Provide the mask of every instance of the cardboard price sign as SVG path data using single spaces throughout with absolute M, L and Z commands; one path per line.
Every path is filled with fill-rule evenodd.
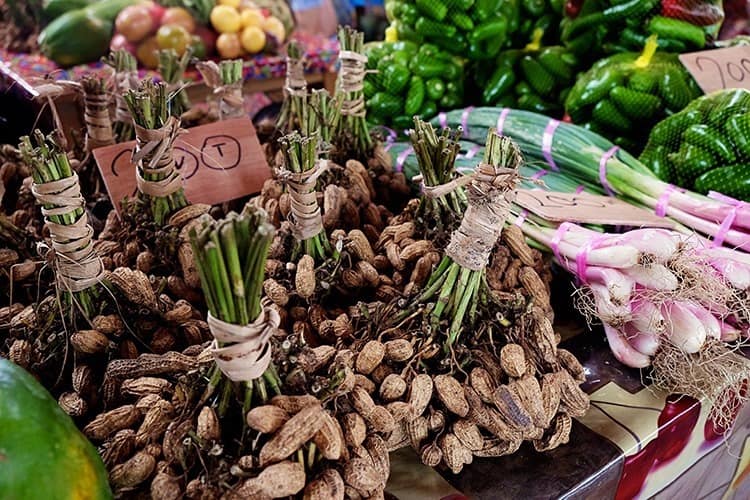
M 644 209 L 630 205 L 613 197 L 595 195 L 584 193 L 578 194 L 519 189 L 517 193 L 516 203 L 527 210 L 543 218 L 553 222 L 570 222 L 609 225 L 630 226 L 638 227 L 642 226 L 672 228 L 674 223 Z
M 706 94 L 719 90 L 730 88 L 737 88 L 750 89 L 750 46 L 737 46 L 726 48 L 689 53 L 679 55 L 680 60 Z
M 177 168 L 181 173 L 187 199 L 193 203 L 217 204 L 260 192 L 264 182 L 271 174 L 252 123 L 247 117 L 217 122 L 189 129 L 175 141 L 173 153 Z M 93 153 L 103 177 L 109 195 L 119 215 L 121 199 L 136 195 L 135 165 L 131 161 L 135 141 L 95 149 Z

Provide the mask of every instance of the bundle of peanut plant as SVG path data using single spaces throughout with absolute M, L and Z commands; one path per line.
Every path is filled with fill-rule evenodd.
M 224 416 L 230 402 L 234 382 L 245 384 L 244 405 L 248 411 L 255 393 L 261 402 L 268 399 L 268 387 L 278 395 L 280 388 L 278 378 L 272 365 L 270 339 L 279 324 L 280 319 L 277 311 L 261 301 L 261 296 L 265 262 L 275 229 L 266 222 L 266 213 L 248 206 L 242 214 L 231 213 L 222 221 L 215 221 L 207 215 L 200 219 L 198 227 L 190 229 L 190 237 L 196 264 L 209 311 L 208 324 L 215 339 L 212 349 L 215 365 L 207 393 L 211 394 L 222 382 L 218 406 L 219 415 Z
M 237 118 L 245 116 L 244 101 L 242 90 L 243 78 L 243 62 L 240 58 L 235 60 L 224 60 L 217 63 L 213 61 L 198 62 L 196 66 L 201 74 L 206 85 L 212 89 L 212 96 L 217 105 L 218 120 Z
M 137 70 L 137 63 L 135 57 L 129 52 L 123 49 L 119 49 L 112 52 L 102 61 L 113 69 L 115 83 L 114 87 L 115 107 L 115 115 L 112 128 L 115 138 L 118 143 L 125 142 L 132 140 L 134 133 L 132 119 L 126 102 L 124 96 L 128 90 L 134 88 L 138 85 Z
M 336 117 L 332 127 L 337 154 L 348 153 L 349 157 L 364 161 L 372 151 L 373 145 L 366 119 L 366 114 L 363 85 L 366 69 L 367 58 L 363 53 L 364 34 L 347 26 L 338 28 L 338 34 L 340 49 L 339 56 L 340 66 L 335 93 L 340 97 L 340 115 Z
M 188 48 L 180 57 L 173 49 L 159 50 L 159 61 L 158 70 L 162 79 L 167 85 L 169 96 L 171 103 L 169 111 L 172 116 L 179 118 L 192 107 L 185 89 L 186 85 L 183 79 L 185 71 L 189 64 L 192 57 L 192 49 Z
M 293 259 L 302 252 L 316 262 L 321 263 L 331 256 L 332 250 L 324 230 L 321 212 L 316 195 L 316 184 L 318 179 L 328 168 L 326 161 L 318 159 L 320 141 L 317 133 L 304 137 L 294 132 L 280 139 L 283 156 L 283 166 L 277 173 L 281 181 L 286 183 L 290 194 L 292 233 L 296 241 Z
M 21 139 L 20 148 L 24 159 L 31 169 L 33 181 L 32 191 L 38 203 L 42 205 L 42 210 L 49 233 L 55 257 L 56 280 L 63 297 L 63 303 L 73 312 L 73 305 L 80 308 L 85 317 L 91 318 L 95 315 L 97 308 L 96 298 L 98 293 L 96 285 L 100 283 L 103 271 L 102 263 L 93 246 L 93 238 L 94 232 L 88 222 L 77 174 L 72 170 L 67 154 L 55 142 L 51 137 L 45 137 L 38 129 L 34 135 L 35 146 L 30 137 L 26 136 Z
M 509 214 L 515 188 L 519 178 L 518 170 L 522 162 L 522 157 L 518 149 L 512 141 L 492 131 L 488 133 L 484 159 L 471 175 L 453 180 L 441 186 L 425 187 L 425 195 L 431 197 L 444 196 L 459 186 L 468 184 L 467 191 L 468 205 L 459 228 L 452 233 L 451 240 L 445 251 L 445 255 L 417 300 L 418 304 L 433 303 L 430 314 L 433 327 L 438 327 L 444 315 L 451 319 L 445 349 L 450 349 L 466 325 L 465 321 L 468 314 L 468 324 L 472 323 L 476 317 L 480 292 L 485 283 L 484 271 L 493 248 L 501 234 L 504 223 Z
M 104 79 L 91 75 L 87 75 L 82 79 L 81 84 L 84 94 L 84 116 L 86 127 L 86 152 L 90 152 L 97 148 L 111 145 L 115 143 L 115 138 L 113 134 L 112 123 L 109 112 L 109 103 L 108 86 Z
M 288 133 L 297 129 L 301 121 L 302 109 L 304 105 L 304 99 L 307 94 L 307 82 L 304 75 L 304 51 L 297 41 L 291 41 L 287 47 L 285 84 L 284 88 L 285 94 L 280 114 L 278 118 L 276 127 L 283 133 Z
M 140 83 L 137 89 L 131 89 L 125 96 L 135 126 L 136 138 L 136 148 L 133 155 L 133 161 L 136 165 L 136 179 L 140 198 L 149 204 L 152 219 L 158 226 L 162 226 L 169 215 L 188 205 L 182 185 L 181 177 L 175 166 L 173 155 L 173 146 L 180 130 L 180 122 L 170 110 L 171 106 L 167 94 L 167 86 L 163 83 L 154 83 L 147 80 Z

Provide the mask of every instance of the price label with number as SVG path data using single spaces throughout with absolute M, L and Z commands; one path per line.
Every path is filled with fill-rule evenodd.
M 737 46 L 720 49 L 681 54 L 679 58 L 682 63 L 691 74 L 703 91 L 707 94 L 718 90 L 734 88 L 750 89 L 750 46 Z

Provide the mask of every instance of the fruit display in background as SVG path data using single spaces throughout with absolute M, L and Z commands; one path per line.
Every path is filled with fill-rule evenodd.
M 280 46 L 286 40 L 288 32 L 282 21 L 276 17 L 270 14 L 268 10 L 259 8 L 255 4 L 236 0 L 219 0 L 210 13 L 210 24 L 219 34 L 217 42 L 217 52 L 222 59 L 229 59 L 239 57 L 245 54 L 257 54 L 265 50 L 270 50 Z

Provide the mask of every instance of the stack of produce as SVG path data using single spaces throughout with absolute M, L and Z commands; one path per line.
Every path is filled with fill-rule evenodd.
M 476 457 L 512 454 L 525 440 L 545 451 L 568 441 L 573 417 L 586 411 L 589 400 L 579 386 L 585 373 L 575 357 L 558 346 L 549 294 L 551 271 L 541 253 L 528 247 L 518 230 L 501 230 L 518 178 L 519 154 L 512 142 L 492 132 L 487 139 L 487 154 L 468 184 L 460 182 L 454 168 L 457 132 L 439 134 L 420 121 L 414 142 L 429 195 L 414 199 L 403 173 L 395 171 L 380 145 L 371 143 L 353 76 L 339 86 L 353 113 L 345 117 L 299 109 L 300 131 L 285 135 L 272 178 L 238 216 L 223 209 L 203 206 L 187 205 L 179 189 L 170 194 L 151 191 L 155 173 L 168 173 L 162 187 L 173 188 L 171 171 L 151 149 L 169 150 L 176 119 L 167 115 L 163 86 L 145 82 L 126 96 L 139 138 L 136 173 L 147 204 L 125 203 L 121 221 L 113 211 L 96 243 L 115 304 L 103 301 L 90 330 L 78 330 L 69 339 L 77 355 L 67 358 L 60 346 L 69 341 L 56 316 L 60 305 L 51 290 L 40 304 L 16 304 L 0 310 L 0 317 L 10 325 L 10 338 L 3 337 L 2 353 L 41 377 L 100 450 L 115 495 L 156 498 L 294 498 L 330 499 L 382 497 L 390 471 L 388 452 L 411 444 L 429 466 L 444 464 L 456 473 Z M 221 369 L 236 351 L 245 349 L 265 372 L 241 375 Z M 345 32 L 349 62 L 364 65 L 359 38 Z M 481 252 L 461 252 L 460 240 L 480 236 Z M 320 149 L 320 137 L 330 136 L 332 151 Z M 478 228 L 488 216 L 494 223 L 491 228 Z M 39 275 L 40 287 L 49 285 L 47 274 Z M 308 97 L 299 101 L 302 108 L 316 101 Z
M 666 116 L 679 112 L 701 94 L 699 87 L 675 55 L 656 51 L 656 40 L 651 38 L 641 53 L 622 53 L 599 61 L 588 71 L 580 75 L 565 101 L 565 110 L 575 124 L 579 124 L 612 140 L 618 145 L 634 153 L 640 152 L 653 125 Z
M 543 31 L 539 30 L 534 33 L 532 41 L 523 49 L 516 49 L 500 52 L 494 70 L 489 77 L 483 77 L 481 69 L 477 69 L 477 87 L 482 90 L 482 104 L 493 105 L 523 109 L 553 116 L 561 116 L 564 102 L 575 81 L 576 71 L 578 65 L 576 57 L 561 46 L 541 47 Z
M 574 0 L 566 4 L 564 20 L 562 24 L 562 40 L 566 46 L 579 56 L 592 59 L 604 53 L 614 53 L 641 50 L 649 36 L 657 36 L 660 49 L 670 52 L 688 52 L 702 49 L 709 41 L 718 37 L 718 32 L 724 17 L 721 2 L 716 0 L 603 0 Z
M 278 18 L 254 6 L 246 5 L 239 0 L 219 0 L 211 11 L 210 16 L 211 25 L 219 34 L 216 44 L 216 48 L 221 58 L 230 59 L 240 57 L 246 54 L 252 55 L 267 50 L 275 50 L 284 43 L 288 35 L 287 28 Z
M 662 180 L 704 194 L 714 191 L 745 201 L 750 200 L 750 103 L 750 93 L 744 90 L 734 89 L 719 92 L 697 99 L 682 111 L 661 121 L 652 129 L 648 143 L 639 160 L 648 167 Z
M 494 58 L 519 28 L 520 20 L 517 2 L 502 0 L 463 0 L 456 2 L 446 2 L 442 0 L 389 0 L 386 4 L 386 13 L 399 40 L 406 40 L 418 43 L 428 42 L 439 46 L 449 53 L 474 60 L 484 60 Z
M 401 131 L 411 126 L 414 115 L 427 119 L 436 115 L 439 110 L 454 109 L 464 104 L 464 91 L 463 86 L 464 72 L 463 63 L 434 45 L 426 43 L 420 45 L 406 41 L 384 42 L 368 45 L 365 52 L 368 58 L 367 68 L 374 71 L 365 77 L 364 88 L 369 121 L 374 124 L 389 125 Z
M 541 30 L 544 34 L 541 42 L 545 44 L 557 44 L 560 40 L 559 26 L 563 16 L 564 8 L 564 2 L 561 0 L 523 0 L 519 2 L 518 15 L 520 19 L 519 29 L 514 36 L 513 42 L 513 46 L 518 47 L 529 41 L 537 30 Z

